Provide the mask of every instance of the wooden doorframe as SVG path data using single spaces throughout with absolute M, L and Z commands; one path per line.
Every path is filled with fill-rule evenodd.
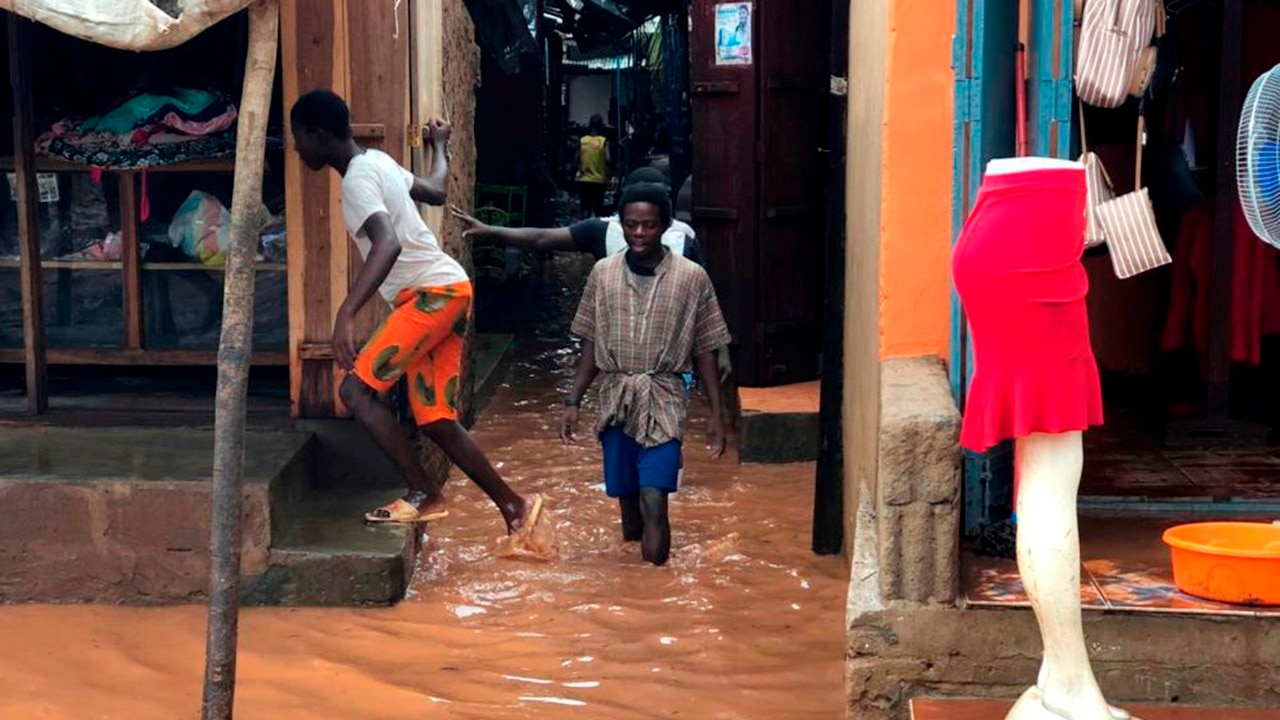
M 411 24 L 409 50 L 410 76 L 409 121 L 412 127 L 419 128 L 428 118 L 437 117 L 453 121 L 445 102 L 444 77 L 443 0 L 411 0 L 410 7 Z M 428 226 L 435 229 L 444 228 L 444 207 L 422 205 L 422 215 Z M 416 173 L 425 173 L 429 159 L 425 141 L 413 149 L 413 168 Z

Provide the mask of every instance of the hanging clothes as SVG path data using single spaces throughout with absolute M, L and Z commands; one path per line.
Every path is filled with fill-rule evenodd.
M 1234 205 L 1232 298 L 1230 320 L 1230 357 L 1233 362 L 1251 365 L 1262 364 L 1262 337 L 1280 333 L 1280 262 L 1280 251 L 1260 241 L 1248 226 L 1240 207 Z M 1213 208 L 1209 200 L 1194 206 L 1184 214 L 1173 260 L 1170 307 L 1161 338 L 1161 347 L 1165 352 L 1195 347 L 1201 360 L 1201 374 L 1207 376 L 1209 334 L 1211 315 L 1213 236 Z
M 1257 366 L 1262 361 L 1262 337 L 1280 334 L 1280 252 L 1263 242 L 1250 230 L 1239 203 L 1233 203 L 1233 239 L 1230 327 L 1230 361 Z M 1169 313 L 1160 340 L 1164 351 L 1192 348 L 1197 349 L 1203 377 L 1207 377 L 1209 330 L 1212 322 L 1211 311 L 1214 206 L 1211 197 L 1189 209 L 1183 217 L 1174 251 Z M 1201 5 L 1182 13 L 1179 38 L 1185 60 L 1176 120 L 1185 130 L 1181 141 L 1192 166 L 1207 159 L 1194 157 L 1215 147 L 1218 106 L 1219 47 L 1211 34 L 1197 31 L 1219 17 L 1214 9 Z M 1245 92 L 1256 77 L 1280 61 L 1280 46 L 1274 42 L 1274 28 L 1280 26 L 1280 8 L 1260 3 L 1246 4 L 1241 63 Z

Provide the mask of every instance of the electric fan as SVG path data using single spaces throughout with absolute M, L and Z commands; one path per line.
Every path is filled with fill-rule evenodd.
M 1239 196 L 1245 216 L 1253 232 L 1265 242 L 1280 249 L 1280 64 L 1256 79 L 1247 96 L 1241 115 L 1237 139 L 1237 179 Z

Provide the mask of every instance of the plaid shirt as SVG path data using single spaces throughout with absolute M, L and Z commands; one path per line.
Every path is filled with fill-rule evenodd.
M 682 438 L 687 409 L 681 373 L 691 371 L 692 357 L 728 344 L 730 337 L 709 277 L 699 265 L 668 252 L 651 277 L 640 278 L 627 267 L 626 253 L 618 253 L 598 262 L 589 277 L 571 329 L 574 334 L 595 343 L 595 362 L 602 375 L 597 433 L 616 424 L 645 448 Z

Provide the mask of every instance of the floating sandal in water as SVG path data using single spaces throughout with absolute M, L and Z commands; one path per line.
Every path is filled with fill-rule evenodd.
M 554 560 L 558 555 L 554 528 L 543 521 L 544 497 L 535 493 L 530 499 L 530 509 L 521 527 L 498 541 L 495 553 L 499 557 L 537 560 L 546 562 Z
M 425 514 L 420 513 L 416 507 L 403 499 L 397 499 L 364 515 L 365 521 L 372 524 L 391 523 L 413 524 L 430 522 L 446 518 L 450 512 L 446 509 Z

